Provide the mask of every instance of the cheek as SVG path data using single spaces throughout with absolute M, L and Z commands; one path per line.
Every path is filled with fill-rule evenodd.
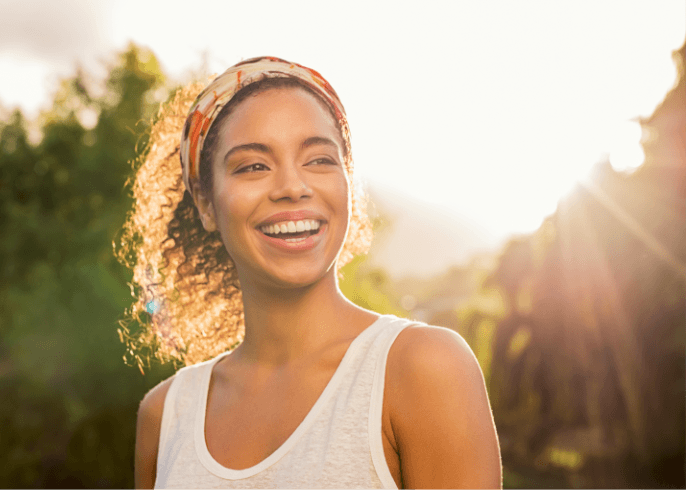
M 235 241 L 240 239 L 243 230 L 248 222 L 255 198 L 251 193 L 246 193 L 244 189 L 232 189 L 226 186 L 222 191 L 218 193 L 215 202 L 217 225 L 227 249 L 230 253 L 235 247 Z
M 235 181 L 224 182 L 215 188 L 215 197 L 214 202 L 218 211 L 219 220 L 228 224 L 232 224 L 240 220 L 245 220 L 250 214 L 259 201 L 263 199 L 264 191 L 259 186 L 253 185 L 246 185 Z
M 335 201 L 335 207 L 346 215 L 347 222 L 350 218 L 352 204 L 351 197 L 350 186 L 347 179 L 343 176 L 341 176 L 331 190 L 332 196 Z
M 344 199 L 347 200 L 350 187 L 345 175 L 341 173 L 334 176 L 329 176 L 321 181 L 320 185 L 322 194 L 325 196 L 329 196 L 330 198 L 339 202 Z

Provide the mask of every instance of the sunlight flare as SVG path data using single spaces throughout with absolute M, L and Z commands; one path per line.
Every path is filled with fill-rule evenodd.
M 620 171 L 629 172 L 639 167 L 643 162 L 645 158 L 644 152 L 641 143 L 643 132 L 639 123 L 634 121 L 624 121 L 614 127 L 609 137 L 609 159 L 612 166 L 616 171 Z

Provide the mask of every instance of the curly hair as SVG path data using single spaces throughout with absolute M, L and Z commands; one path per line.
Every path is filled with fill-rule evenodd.
M 120 261 L 134 272 L 131 289 L 134 301 L 120 323 L 119 336 L 127 347 L 127 361 L 136 363 L 142 371 L 146 356 L 188 365 L 212 358 L 239 345 L 244 335 L 244 316 L 241 290 L 235 266 L 218 233 L 205 231 L 190 193 L 185 189 L 179 157 L 179 140 L 189 108 L 204 86 L 194 83 L 177 91 L 168 103 L 163 104 L 152 127 L 148 145 L 134 165 L 134 174 L 130 180 L 134 206 L 127 216 L 115 253 Z M 348 233 L 337 263 L 338 270 L 356 255 L 367 251 L 371 241 L 371 225 L 366 212 L 366 198 L 358 187 L 352 184 L 353 167 L 347 123 L 342 126 L 334 116 L 345 145 L 345 170 L 350 185 L 351 213 Z M 212 190 L 211 156 L 215 146 L 218 129 L 240 103 L 248 97 L 271 89 L 289 87 L 303 89 L 314 95 L 331 111 L 327 103 L 311 89 L 291 78 L 266 78 L 242 87 L 220 113 L 210 130 L 201 154 L 199 170 L 202 191 Z

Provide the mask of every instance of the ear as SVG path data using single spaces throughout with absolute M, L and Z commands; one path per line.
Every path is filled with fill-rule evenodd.
M 206 196 L 198 182 L 193 182 L 192 186 L 193 190 L 192 195 L 201 220 L 206 231 L 211 232 L 217 231 L 215 210 L 211 199 Z

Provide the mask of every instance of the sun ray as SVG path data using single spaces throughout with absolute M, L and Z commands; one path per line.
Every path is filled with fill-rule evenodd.
M 580 184 L 592 195 L 619 221 L 638 239 L 657 256 L 664 261 L 672 268 L 679 273 L 681 277 L 686 278 L 686 266 L 676 257 L 658 240 L 649 232 L 634 218 L 612 199 L 609 195 L 593 182 L 587 181 Z

